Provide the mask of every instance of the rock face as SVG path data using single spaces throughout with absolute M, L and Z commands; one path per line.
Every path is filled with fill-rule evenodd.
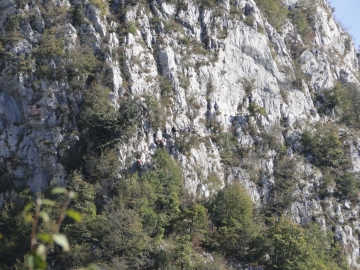
M 360 228 L 357 202 L 350 202 L 336 196 L 334 188 L 329 187 L 325 194 L 320 191 L 324 175 L 313 164 L 310 156 L 300 158 L 302 133 L 317 123 L 323 124 L 336 122 L 336 115 L 317 113 L 321 105 L 317 97 L 324 91 L 333 87 L 337 82 L 358 84 L 359 65 L 358 54 L 349 37 L 333 19 L 330 8 L 325 0 L 312 1 L 311 5 L 315 11 L 311 18 L 311 38 L 300 36 L 297 26 L 287 19 L 280 30 L 274 28 L 253 0 L 222 1 L 215 7 L 202 6 L 197 1 L 183 0 L 180 5 L 155 0 L 146 5 L 132 1 L 115 1 L 111 7 L 97 6 L 86 0 L 72 1 L 49 1 L 47 14 L 36 2 L 20 3 L 10 0 L 1 2 L 0 30 L 3 37 L 0 48 L 0 162 L 3 170 L 12 174 L 16 186 L 27 185 L 34 191 L 42 190 L 51 182 L 65 186 L 67 173 L 61 160 L 64 146 L 77 141 L 79 129 L 77 118 L 87 88 L 86 83 L 76 69 L 72 71 L 74 75 L 60 75 L 71 63 L 67 55 L 74 52 L 80 54 L 85 47 L 95 53 L 103 65 L 92 75 L 98 80 L 103 80 L 112 91 L 109 95 L 109 102 L 118 108 L 118 97 L 129 96 L 139 97 L 143 101 L 150 95 L 164 105 L 163 125 L 155 128 L 144 115 L 141 127 L 128 144 L 118 146 L 117 151 L 122 170 L 132 168 L 136 153 L 141 153 L 141 159 L 149 163 L 156 148 L 154 138 L 164 138 L 166 147 L 181 164 L 186 181 L 185 186 L 190 193 L 208 196 L 214 189 L 206 180 L 214 173 L 223 181 L 217 188 L 234 180 L 243 183 L 254 201 L 259 207 L 271 200 L 276 181 L 275 163 L 280 150 L 273 147 L 259 147 L 266 138 L 275 138 L 276 144 L 287 145 L 286 156 L 290 159 L 300 159 L 296 166 L 297 180 L 293 193 L 293 200 L 286 211 L 296 223 L 305 223 L 314 219 L 325 227 L 330 226 L 329 219 L 335 222 L 335 237 L 346 249 L 350 264 L 356 269 L 360 269 L 357 263 L 359 243 L 353 232 Z M 224 163 L 224 138 L 216 142 L 212 137 L 220 132 L 236 135 L 237 143 L 245 149 L 258 148 L 261 153 L 255 156 L 251 154 L 236 164 Z M 344 128 L 342 144 L 348 147 L 352 173 L 360 173 L 359 140 L 353 132 Z M 160 90 L 166 82 L 171 85 L 171 106 L 162 103 Z M 198 139 L 186 153 L 177 147 L 177 140 L 185 137 Z M 46 51 L 44 45 L 51 38 L 61 41 L 60 52 L 53 46 Z M 283 3 L 291 9 L 304 5 L 304 1 L 287 0 Z M 115 10 L 121 10 L 121 22 L 115 21 Z M 173 125 L 178 129 L 177 136 L 168 136 Z M 0 195 L 4 200 L 12 192 L 7 189 Z

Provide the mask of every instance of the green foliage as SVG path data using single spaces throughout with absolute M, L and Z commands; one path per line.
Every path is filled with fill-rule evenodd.
M 90 153 L 84 157 L 84 165 L 86 173 L 86 177 L 87 181 L 94 183 L 102 181 L 114 181 L 117 177 L 117 173 L 119 169 L 119 162 L 118 157 L 114 149 L 107 149 L 102 151 L 99 155 L 95 153 Z
M 254 79 L 250 79 L 252 80 L 245 78 L 241 81 L 241 82 L 243 86 L 244 92 L 245 90 L 246 95 L 250 95 L 254 90 L 256 86 L 256 84 L 255 86 L 256 80 Z
M 347 198 L 353 201 L 355 201 L 358 199 L 360 184 L 358 177 L 358 176 L 353 173 L 349 172 L 345 173 L 342 177 L 340 177 L 337 187 L 340 193 Z
M 211 8 L 218 6 L 220 3 L 221 5 L 221 1 L 217 0 L 195 0 L 199 3 L 198 4 L 202 6 L 202 7 Z
M 248 152 L 249 151 L 248 147 L 240 145 L 236 136 L 228 132 L 221 132 L 215 136 L 212 137 L 213 142 L 215 142 L 220 152 L 220 155 L 223 163 L 230 166 L 239 166 L 239 165 L 244 157 Z
M 94 186 L 88 183 L 83 180 L 81 174 L 78 172 L 74 172 L 70 177 L 69 183 L 68 184 L 68 188 L 71 190 L 75 191 L 77 194 L 77 200 L 74 201 L 71 206 L 74 209 L 85 215 L 90 215 L 88 216 L 95 217 L 96 215 L 96 206 L 94 202 L 95 200 L 95 196 L 96 194 Z
M 101 16 L 105 16 L 107 14 L 108 8 L 108 1 L 106 0 L 91 0 L 90 3 L 98 8 L 100 11 Z
M 298 270 L 317 269 L 340 269 L 348 269 L 342 257 L 336 258 L 336 254 L 338 253 L 338 246 L 334 244 L 331 232 L 325 232 L 317 225 L 311 225 L 305 229 L 286 218 L 281 218 L 278 220 L 269 220 L 270 224 L 266 234 L 266 242 L 264 248 L 265 252 L 271 257 L 269 263 L 276 269 Z
M 36 204 L 32 203 L 27 204 L 24 209 L 24 215 L 26 215 L 26 220 L 32 224 L 31 237 L 31 250 L 28 259 L 28 264 L 29 270 L 38 269 L 47 269 L 47 255 L 49 248 L 55 244 L 55 243 L 62 248 L 62 250 L 66 252 L 70 250 L 70 246 L 66 236 L 63 234 L 59 233 L 60 226 L 64 220 L 65 216 L 67 216 L 77 221 L 81 221 L 81 215 L 76 211 L 71 209 L 67 210 L 70 202 L 75 196 L 74 192 L 61 187 L 52 189 L 52 194 L 61 194 L 67 196 L 62 204 L 58 204 L 54 201 L 47 199 L 37 199 Z M 52 207 L 57 206 L 61 209 L 56 223 L 51 223 L 48 209 L 42 210 L 40 209 L 44 206 Z M 46 232 L 47 224 L 48 223 L 50 224 L 51 232 Z M 46 228 L 40 233 L 35 234 L 40 228 Z M 28 212 L 33 208 L 35 208 L 35 213 L 33 214 Z M 39 218 L 43 220 L 43 226 L 39 225 L 40 221 Z
M 46 29 L 43 34 L 38 47 L 34 49 L 34 54 L 40 58 L 48 58 L 46 59 L 52 58 L 55 56 L 62 56 L 64 53 L 64 47 L 62 41 L 55 37 L 55 32 L 53 28 L 49 29 Z
M 244 19 L 244 23 L 250 27 L 254 27 L 253 26 L 255 19 L 253 16 L 246 16 L 245 21 Z
M 98 147 L 108 147 L 122 141 L 126 141 L 133 133 L 138 121 L 139 108 L 136 99 L 126 98 L 121 101 L 119 109 L 116 109 L 110 104 L 108 95 L 110 90 L 100 85 L 96 85 L 89 89 L 85 96 L 85 99 L 80 112 L 80 123 L 84 133 L 86 142 L 91 142 Z
M 173 89 L 171 81 L 167 77 L 163 76 L 159 76 L 158 78 L 159 82 L 161 98 L 162 105 L 166 107 L 170 107 L 172 105 Z
M 0 233 L 4 236 L 0 241 L 0 257 L 2 258 L 0 261 L 0 269 L 10 269 L 16 260 L 17 259 L 22 259 L 29 250 L 30 242 L 30 234 L 31 224 L 25 221 L 23 216 L 22 211 L 25 205 L 32 201 L 32 196 L 29 190 L 26 190 L 15 196 L 2 207 L 0 214 Z
M 144 115 L 148 117 L 149 124 L 154 128 L 161 128 L 165 126 L 166 114 L 165 108 L 161 106 L 154 96 L 150 95 L 146 95 L 145 98 L 145 103 L 147 107 L 144 113 Z
M 314 36 L 312 28 L 313 23 L 315 16 L 315 10 L 312 3 L 306 0 L 302 0 L 297 3 L 296 7 L 292 8 L 290 14 L 289 12 L 289 16 L 293 24 L 295 25 L 298 32 L 302 38 L 305 43 L 309 43 L 310 39 Z
M 5 26 L 5 30 L 6 32 L 19 31 L 20 29 L 20 27 L 21 15 L 10 15 L 7 19 Z
M 170 80 L 167 78 L 163 76 L 160 76 L 159 79 L 161 94 L 163 96 L 172 96 L 173 88 Z
M 256 232 L 256 227 L 253 221 L 253 204 L 245 189 L 239 183 L 235 183 L 226 187 L 218 193 L 213 203 L 212 212 L 214 217 L 214 221 L 218 226 L 218 240 L 221 247 L 228 255 L 235 255 L 241 258 L 245 256 L 248 244 Z
M 179 137 L 175 138 L 177 147 L 180 152 L 185 155 L 190 155 L 190 152 L 192 148 L 198 148 L 200 143 L 198 136 L 194 135 L 193 135 L 190 133 L 186 133 Z
M 135 35 L 137 31 L 136 25 L 135 22 L 131 21 L 129 22 L 128 22 L 126 26 L 126 30 L 127 32 L 132 34 Z
M 323 93 L 319 98 L 322 103 L 322 106 L 319 111 L 322 113 L 329 114 L 333 109 L 338 115 L 340 123 L 344 123 L 351 127 L 360 128 L 360 92 L 357 86 L 352 84 L 348 84 L 342 85 L 338 82 L 333 88 L 325 91 Z
M 248 110 L 251 116 L 253 117 L 257 117 L 258 115 L 262 115 L 262 116 L 266 115 L 266 111 L 264 107 L 262 107 L 252 102 L 250 102 L 248 108 Z
M 283 4 L 281 0 L 256 0 L 257 5 L 271 25 L 279 32 L 281 31 L 281 27 L 285 24 L 288 14 L 288 10 Z
M 85 46 L 80 46 L 82 47 L 77 47 L 72 50 L 68 51 L 65 55 L 65 68 L 67 72 L 68 76 L 72 77 L 79 76 L 86 78 L 88 75 L 92 75 L 95 69 L 98 67 L 99 63 L 96 58 L 92 49 Z
M 280 211 L 287 208 L 291 204 L 294 199 L 293 194 L 295 190 L 299 176 L 296 170 L 297 168 L 297 158 L 290 158 L 285 155 L 278 160 L 275 165 L 274 172 L 275 183 L 275 187 L 273 191 L 274 193 L 274 197 L 273 206 L 275 211 Z
M 321 166 L 337 167 L 343 163 L 344 159 L 344 152 L 342 148 L 342 144 L 337 133 L 335 131 L 327 130 L 319 130 L 312 134 L 307 130 L 303 132 L 302 141 L 305 152 L 311 154 L 313 158 L 316 165 Z
M 83 6 L 79 4 L 74 7 L 71 8 L 69 12 L 70 12 L 72 20 L 74 25 L 81 25 L 85 20 L 85 15 L 83 13 Z

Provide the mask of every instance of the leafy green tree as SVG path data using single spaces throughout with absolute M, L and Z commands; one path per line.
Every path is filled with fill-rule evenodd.
M 322 166 L 337 167 L 342 163 L 344 155 L 341 142 L 338 135 L 333 131 L 324 131 L 324 133 L 320 130 L 312 134 L 308 131 L 303 132 L 302 141 L 304 147 L 304 151 L 309 153 L 313 156 L 315 165 Z
M 84 102 L 81 108 L 80 117 L 80 123 L 85 135 L 85 140 L 89 145 L 104 148 L 126 140 L 130 138 L 134 132 L 139 119 L 139 109 L 136 99 L 126 98 L 120 103 L 119 109 L 117 109 L 109 103 L 109 96 L 110 90 L 107 88 L 100 85 L 96 85 L 89 89 L 85 96 Z
M 74 201 L 71 206 L 78 211 L 84 215 L 89 215 L 92 217 L 96 217 L 96 209 L 95 200 L 96 192 L 94 186 L 84 181 L 81 174 L 76 170 L 69 178 L 68 186 L 69 190 L 74 190 L 77 194 L 77 200 Z
M 246 255 L 247 246 L 251 240 L 256 234 L 256 226 L 253 222 L 253 204 L 245 189 L 238 183 L 234 183 L 226 187 L 217 194 L 212 206 L 212 212 L 215 224 L 218 226 L 218 241 L 222 249 L 229 255 L 235 255 L 241 258 Z
M 180 200 L 179 196 L 183 182 L 183 177 L 181 169 L 175 161 L 167 152 L 168 151 L 164 149 L 160 149 L 154 154 L 153 160 L 154 170 L 153 170 L 146 174 L 144 174 L 142 178 L 153 186 L 157 193 L 157 198 L 155 203 L 157 211 L 164 212 L 170 220 L 174 215 L 175 216 L 180 212 L 179 208 L 180 204 Z
M 336 83 L 334 87 L 328 90 L 323 91 L 320 100 L 323 103 L 321 108 L 319 109 L 321 113 L 329 113 L 329 111 L 335 111 L 339 117 L 339 122 L 344 123 L 349 126 L 359 128 L 360 126 L 360 92 L 357 85 L 351 84 L 346 84 Z
M 353 201 L 355 201 L 358 199 L 360 183 L 359 182 L 358 175 L 354 175 L 356 174 L 350 172 L 346 172 L 343 176 L 340 177 L 337 187 L 341 194 L 347 198 Z
M 30 234 L 31 224 L 25 221 L 22 211 L 25 205 L 32 201 L 33 197 L 29 190 L 24 190 L 9 201 L 5 203 L 0 213 L 0 232 L 3 237 L 0 241 L 0 269 L 10 269 L 16 260 L 22 261 L 26 253 L 28 253 L 30 245 Z
M 62 41 L 57 38 L 56 39 L 54 27 L 49 29 L 46 29 L 43 34 L 38 47 L 34 49 L 34 54 L 35 54 L 40 58 L 47 58 L 47 59 L 51 58 L 55 56 L 62 56 L 64 53 L 64 46 Z
M 271 257 L 267 264 L 275 269 L 294 270 L 321 269 L 325 270 L 336 269 L 348 269 L 346 263 L 341 256 L 338 255 L 339 248 L 334 242 L 332 233 L 325 231 L 315 224 L 311 224 L 306 228 L 301 227 L 301 225 L 293 223 L 292 221 L 282 216 L 279 220 L 272 219 L 268 220 L 269 224 L 266 234 L 263 251 Z
M 277 221 L 273 220 L 267 232 L 268 246 L 267 246 L 269 255 L 270 257 L 271 263 L 275 269 L 282 269 L 287 270 L 294 269 L 298 269 L 305 258 L 305 251 L 307 247 L 306 243 L 305 232 L 303 228 L 300 225 L 296 224 L 285 218 L 281 218 L 281 219 Z
M 285 24 L 288 14 L 288 10 L 284 5 L 281 0 L 257 0 L 254 2 L 256 2 L 259 8 L 264 14 L 269 22 L 277 31 L 281 31 L 281 27 Z
M 293 193 L 295 190 L 299 176 L 297 172 L 297 157 L 292 158 L 288 157 L 289 156 L 284 155 L 276 161 L 274 169 L 275 186 L 273 190 L 273 194 L 271 204 L 268 205 L 275 208 L 274 211 L 280 211 L 286 209 L 291 203 L 294 199 L 293 197 Z

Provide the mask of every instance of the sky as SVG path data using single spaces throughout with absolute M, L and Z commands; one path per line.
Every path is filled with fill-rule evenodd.
M 346 31 L 350 33 L 355 41 L 355 46 L 358 50 L 360 43 L 360 0 L 329 0 L 332 7 L 335 7 L 335 17 L 337 21 L 341 23 L 341 25 L 345 27 Z

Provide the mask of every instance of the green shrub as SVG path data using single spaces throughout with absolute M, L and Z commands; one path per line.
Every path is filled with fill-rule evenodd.
M 182 137 L 177 137 L 176 140 L 176 146 L 181 153 L 185 155 L 189 155 L 192 148 L 198 148 L 200 143 L 199 139 L 197 135 L 192 135 L 188 133 L 186 133 L 181 136 Z
M 278 220 L 272 219 L 268 219 L 269 227 L 266 233 L 266 237 L 263 243 L 263 249 L 270 258 L 266 263 L 268 265 L 278 269 L 298 270 L 315 269 L 333 270 L 349 269 L 345 259 L 342 255 L 336 254 L 340 251 L 339 246 L 335 244 L 332 232 L 325 231 L 316 224 L 309 224 L 305 230 L 301 225 L 293 223 L 290 219 L 282 217 Z
M 289 16 L 293 24 L 295 25 L 298 32 L 302 38 L 304 42 L 304 43 L 308 43 L 310 38 L 311 38 L 312 32 L 313 34 L 312 26 L 315 16 L 316 9 L 313 8 L 313 5 L 308 2 L 304 0 L 302 0 L 297 3 L 296 7 L 292 8 L 290 14 L 289 12 Z
M 150 123 L 151 127 L 155 129 L 165 127 L 166 121 L 166 111 L 164 107 L 156 100 L 154 96 L 150 95 L 146 95 L 145 98 L 145 102 L 147 106 L 147 110 L 143 114 L 148 117 L 149 125 Z
M 241 81 L 242 85 L 246 95 L 250 95 L 254 90 L 256 86 L 256 80 L 254 79 L 250 79 L 252 80 L 245 78 L 244 77 Z
M 236 256 L 239 258 L 244 258 L 247 253 L 247 246 L 256 233 L 256 226 L 253 222 L 253 204 L 246 190 L 238 183 L 234 183 L 226 187 L 218 193 L 213 203 L 212 210 L 215 224 L 218 226 L 218 240 L 222 250 L 228 255 Z
M 88 182 L 94 183 L 104 181 L 116 181 L 118 173 L 120 164 L 117 156 L 115 150 L 111 149 L 112 150 L 105 150 L 99 155 L 95 153 L 90 153 L 84 157 L 84 165 L 86 172 L 86 178 Z
M 126 26 L 126 30 L 127 32 L 132 34 L 135 35 L 136 35 L 137 31 L 136 25 L 135 22 L 131 21 L 127 23 Z
M 173 88 L 170 79 L 169 79 L 164 76 L 160 76 L 159 79 L 161 94 L 163 96 L 172 96 L 173 92 Z
M 5 26 L 5 30 L 6 32 L 19 31 L 20 29 L 20 22 L 22 17 L 20 16 L 22 15 L 10 15 L 7 19 Z
M 40 43 L 38 47 L 34 49 L 34 54 L 41 58 L 44 58 L 49 59 L 55 56 L 62 56 L 64 53 L 64 49 L 63 42 L 56 38 L 55 35 L 55 30 L 52 28 L 45 30 L 43 35 L 41 39 L 40 38 Z
M 80 123 L 84 133 L 86 142 L 92 142 L 93 146 L 104 147 L 108 147 L 122 141 L 126 141 L 131 137 L 138 122 L 139 112 L 139 108 L 136 99 L 132 100 L 131 98 L 124 98 L 120 103 L 119 109 L 116 109 L 110 104 L 108 95 L 110 91 L 109 89 L 99 85 L 96 85 L 89 89 L 85 96 L 84 102 L 81 108 L 80 117 Z
M 311 154 L 314 160 L 313 161 L 316 165 L 320 166 L 337 167 L 342 164 L 344 157 L 344 152 L 342 148 L 342 144 L 339 138 L 338 134 L 333 131 L 319 130 L 312 134 L 308 131 L 304 131 L 302 138 L 303 147 L 305 152 Z
M 262 116 L 266 115 L 266 111 L 265 108 L 262 107 L 252 102 L 250 102 L 249 105 L 248 110 L 251 116 L 253 117 L 257 117 L 258 115 L 262 115 Z
M 100 9 L 100 12 L 101 16 L 105 16 L 107 14 L 108 8 L 108 1 L 106 0 L 91 0 L 90 3 L 95 6 L 99 9 Z
M 347 125 L 351 127 L 360 128 L 360 92 L 357 86 L 352 84 L 347 84 L 343 85 L 337 82 L 334 87 L 328 90 L 323 91 L 322 95 L 320 95 L 319 100 L 323 103 L 319 110 L 320 113 L 329 114 L 333 109 L 337 113 L 339 122 Z
M 93 51 L 90 47 L 84 46 L 80 46 L 82 47 L 77 47 L 72 50 L 68 51 L 65 55 L 65 68 L 67 72 L 68 76 L 73 77 L 79 76 L 86 79 L 88 75 L 93 75 L 94 71 L 98 67 L 99 63 Z
M 279 32 L 281 31 L 281 27 L 285 24 L 289 11 L 288 10 L 283 4 L 281 0 L 256 0 L 257 5 L 271 25 Z
M 273 190 L 273 199 L 272 203 L 275 211 L 279 211 L 281 212 L 289 207 L 294 200 L 293 194 L 298 184 L 299 176 L 297 172 L 297 168 L 298 162 L 296 158 L 290 158 L 285 155 L 276 161 L 274 168 L 274 174 L 275 186 Z
M 360 183 L 358 177 L 358 176 L 353 173 L 347 172 L 344 176 L 340 177 L 337 187 L 340 193 L 347 198 L 353 201 L 355 201 L 358 199 Z
M 244 23 L 250 27 L 254 27 L 253 26 L 255 19 L 253 16 L 246 16 L 245 21 L 244 19 Z
M 85 20 L 85 15 L 83 13 L 83 6 L 80 4 L 79 4 L 74 7 L 71 8 L 69 12 L 70 12 L 72 20 L 74 25 L 81 25 Z
M 221 1 L 217 0 L 196 0 L 198 4 L 202 6 L 202 7 L 211 8 L 215 7 L 221 4 Z

